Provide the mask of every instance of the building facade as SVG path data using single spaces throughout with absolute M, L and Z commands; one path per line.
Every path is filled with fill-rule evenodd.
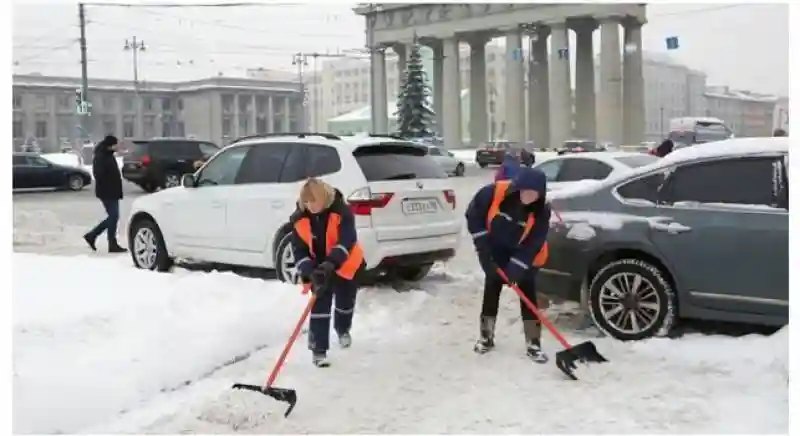
M 726 86 L 707 87 L 705 94 L 706 106 L 706 116 L 721 118 L 737 137 L 771 136 L 774 129 L 776 104 L 779 99 L 775 96 L 743 91 L 732 90 Z
M 146 138 L 164 136 L 193 136 L 223 145 L 236 137 L 260 133 L 297 131 L 300 127 L 302 100 L 299 83 L 290 81 L 272 81 L 248 78 L 215 77 L 207 79 L 180 83 L 148 82 L 140 84 L 138 94 L 130 81 L 91 79 L 89 90 L 89 100 L 92 104 L 89 129 L 92 139 L 110 133 L 122 138 Z M 76 111 L 76 90 L 80 88 L 80 78 L 33 75 L 13 75 L 13 103 L 12 134 L 15 148 L 34 139 L 43 151 L 54 151 L 84 135 L 78 127 L 80 121 Z

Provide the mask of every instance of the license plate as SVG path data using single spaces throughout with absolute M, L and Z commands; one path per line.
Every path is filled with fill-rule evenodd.
M 439 208 L 438 201 L 435 199 L 426 199 L 422 200 L 405 200 L 402 204 L 404 214 L 408 215 L 425 214 L 437 213 Z

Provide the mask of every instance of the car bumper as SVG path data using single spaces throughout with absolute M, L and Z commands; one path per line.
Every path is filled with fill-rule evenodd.
M 480 155 L 476 156 L 476 162 L 479 164 L 502 164 L 504 157 L 502 157 L 491 155 Z
M 430 237 L 384 241 L 378 241 L 374 229 L 359 229 L 358 235 L 365 254 L 365 260 L 368 269 L 379 269 L 385 267 L 405 265 L 416 265 L 446 260 L 454 256 L 460 242 L 460 233 L 447 234 Z
M 147 171 L 142 169 L 137 170 L 133 170 L 123 169 L 122 172 L 122 177 L 127 180 L 134 183 L 140 183 L 148 180 L 149 179 Z

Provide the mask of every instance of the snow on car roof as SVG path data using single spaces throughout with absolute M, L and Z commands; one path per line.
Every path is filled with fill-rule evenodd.
M 633 169 L 629 172 L 613 175 L 602 181 L 566 187 L 548 194 L 548 201 L 563 199 L 589 194 L 632 177 L 683 162 L 717 158 L 768 153 L 788 153 L 789 137 L 754 137 L 752 138 L 737 138 L 694 145 L 677 150 L 651 164 Z

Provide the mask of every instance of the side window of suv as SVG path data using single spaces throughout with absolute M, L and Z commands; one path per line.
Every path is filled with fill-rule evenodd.
M 218 155 L 212 160 L 201 170 L 197 177 L 197 187 L 207 186 L 228 185 L 233 184 L 236 179 L 246 155 L 251 147 L 235 147 L 224 151 Z
M 272 183 L 278 183 L 285 162 L 291 148 L 291 144 L 283 143 L 266 143 L 252 146 L 243 163 L 234 183 L 239 184 Z
M 557 181 L 562 182 L 584 180 L 603 180 L 611 173 L 612 167 L 605 163 L 590 159 L 576 158 L 565 159 L 558 177 Z
M 711 162 L 690 164 L 679 166 L 669 178 L 662 193 L 662 197 L 665 203 L 675 205 L 683 203 L 754 205 L 778 206 L 774 183 L 774 164 L 777 158 L 734 158 Z
M 657 203 L 660 190 L 665 179 L 665 172 L 658 172 L 629 182 L 617 188 L 617 194 L 625 200 L 641 200 L 655 204 Z
M 307 150 L 307 156 L 306 177 L 316 177 L 338 172 L 341 168 L 341 162 L 339 157 L 338 150 L 332 147 L 319 145 L 308 145 Z

